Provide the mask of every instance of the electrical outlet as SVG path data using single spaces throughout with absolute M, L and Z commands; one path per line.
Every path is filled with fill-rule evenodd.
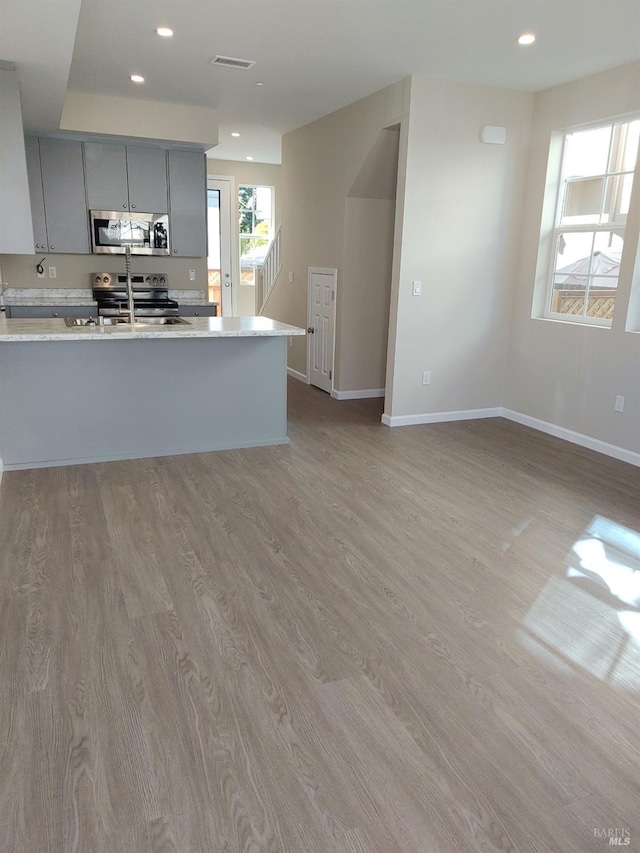
M 51 278 L 55 278 L 57 277 L 57 273 L 56 268 L 55 266 L 49 266 L 48 271 L 50 279 Z
M 623 412 L 624 408 L 625 396 L 617 395 L 615 402 L 615 412 Z
M 289 283 L 293 283 L 294 281 L 294 273 L 293 271 L 289 271 L 288 275 L 288 279 Z
M 422 376 L 422 385 L 425 386 L 430 385 L 431 379 L 431 372 L 429 371 L 423 371 Z
M 289 348 L 292 348 L 293 346 L 293 336 L 289 336 Z
M 414 280 L 412 284 L 413 288 L 412 292 L 414 296 L 420 296 L 422 292 L 422 282 L 418 280 Z
M 194 269 L 190 269 L 189 272 L 189 279 L 190 281 L 194 281 L 196 277 L 196 272 Z
M 45 278 L 45 273 L 44 269 L 41 265 L 37 265 L 37 279 L 41 279 Z

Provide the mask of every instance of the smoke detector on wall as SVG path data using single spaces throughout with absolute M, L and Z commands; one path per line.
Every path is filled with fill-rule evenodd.
M 213 65 L 244 70 L 247 70 L 253 67 L 256 63 L 256 61 L 247 60 L 225 56 L 217 55 L 209 62 Z

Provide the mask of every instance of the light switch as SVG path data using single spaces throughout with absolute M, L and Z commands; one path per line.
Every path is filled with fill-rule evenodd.
M 50 266 L 48 269 L 50 279 L 51 278 L 55 278 L 57 277 L 57 273 L 56 268 L 55 266 Z
M 190 281 L 194 281 L 196 277 L 196 272 L 194 269 L 190 269 L 189 272 L 189 279 Z
M 422 282 L 418 280 L 414 280 L 413 283 L 413 291 L 412 291 L 414 296 L 420 296 L 422 291 Z

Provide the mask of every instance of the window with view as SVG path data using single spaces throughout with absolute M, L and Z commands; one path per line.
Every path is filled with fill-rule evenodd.
M 252 186 L 240 185 L 239 190 L 239 209 L 240 261 L 241 285 L 255 285 L 256 273 L 256 267 L 263 264 L 273 236 L 273 188 L 264 186 Z
M 565 135 L 554 233 L 551 278 L 546 316 L 595 324 L 610 325 L 614 309 L 626 222 L 638 152 L 640 124 L 639 120 L 621 121 L 570 132 Z

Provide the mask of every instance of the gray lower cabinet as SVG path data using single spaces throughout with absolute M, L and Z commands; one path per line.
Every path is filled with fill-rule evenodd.
M 97 308 L 94 306 L 62 305 L 40 306 L 28 306 L 12 305 L 6 307 L 7 317 L 14 319 L 45 319 L 71 317 L 80 318 L 93 316 L 97 316 Z
M 179 305 L 179 313 L 181 317 L 196 317 L 200 316 L 205 317 L 213 317 L 217 316 L 217 305 L 213 304 L 209 304 L 207 305 Z
M 46 249 L 36 248 L 36 251 L 85 254 L 90 252 L 88 216 L 86 206 L 82 143 L 74 140 L 41 137 L 38 141 L 41 172 L 41 180 L 46 228 L 46 241 L 43 241 L 43 233 L 39 230 L 39 238 L 35 241 L 36 247 L 46 243 Z M 40 189 L 36 186 L 32 193 L 32 199 L 36 197 L 36 207 L 40 216 L 39 199 Z M 33 150 L 30 159 L 34 169 L 35 155 Z
M 170 243 L 172 256 L 202 257 L 207 256 L 206 158 L 203 151 L 192 151 L 170 150 L 168 154 L 169 178 Z

